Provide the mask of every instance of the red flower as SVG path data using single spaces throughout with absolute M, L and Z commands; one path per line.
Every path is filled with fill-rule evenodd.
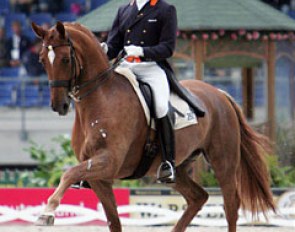
M 253 34 L 253 39 L 255 40 L 259 39 L 260 35 L 261 34 L 257 31 L 254 31 Z
M 202 36 L 202 37 L 204 40 L 208 40 L 209 39 L 209 35 L 207 33 L 203 33 Z
M 217 32 L 216 34 L 215 32 L 211 34 L 212 41 L 213 40 L 217 40 L 219 38 L 217 34 Z
M 237 40 L 238 38 L 237 34 L 236 33 L 232 33 L 231 36 L 232 41 L 233 40 Z
M 246 30 L 242 29 L 239 30 L 239 35 L 241 35 L 241 36 L 246 34 Z

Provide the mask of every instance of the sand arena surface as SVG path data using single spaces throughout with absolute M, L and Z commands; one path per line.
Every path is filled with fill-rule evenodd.
M 59 226 L 47 227 L 25 226 L 0 226 L 0 231 L 3 232 L 70 232 L 68 231 L 75 232 L 109 232 L 108 227 L 84 226 Z M 295 224 L 293 228 L 281 227 L 238 227 L 237 232 L 295 232 Z M 172 229 L 172 227 L 159 226 L 157 227 L 124 227 L 122 232 L 170 232 Z M 189 227 L 186 232 L 227 232 L 227 228 L 223 227 L 222 228 L 216 227 Z

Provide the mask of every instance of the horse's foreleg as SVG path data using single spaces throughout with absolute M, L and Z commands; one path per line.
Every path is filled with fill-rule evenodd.
M 71 185 L 78 182 L 82 180 L 87 180 L 87 181 L 103 179 L 113 179 L 114 172 L 118 169 L 114 160 L 110 160 L 110 155 L 106 152 L 103 154 L 97 155 L 90 159 L 82 162 L 78 165 L 67 170 L 63 175 L 61 179 L 60 183 L 53 194 L 48 198 L 48 202 L 45 209 L 43 214 L 38 218 L 36 225 L 40 225 L 45 226 L 53 225 L 54 221 L 54 213 L 66 191 Z
M 191 221 L 196 215 L 199 210 L 201 210 L 202 206 L 204 205 L 208 198 L 208 193 L 196 183 L 192 181 L 188 174 L 186 169 L 186 165 L 185 165 L 178 167 L 176 171 L 176 184 L 173 188 L 181 194 L 185 199 L 187 203 L 187 207 L 184 213 L 177 223 L 173 230 L 173 232 L 184 232 Z
M 113 192 L 112 188 L 112 184 L 111 182 L 103 181 L 92 181 L 88 183 L 92 186 L 91 187 L 96 194 L 97 196 L 100 200 L 103 206 L 107 219 L 109 228 L 111 232 L 120 232 L 122 231 L 118 213 L 117 210 L 117 206 Z

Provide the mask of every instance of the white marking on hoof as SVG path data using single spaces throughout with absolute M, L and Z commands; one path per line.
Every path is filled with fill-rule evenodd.
M 54 225 L 54 221 L 55 217 L 53 213 L 44 213 L 38 217 L 38 219 L 35 224 L 37 226 L 52 226 Z

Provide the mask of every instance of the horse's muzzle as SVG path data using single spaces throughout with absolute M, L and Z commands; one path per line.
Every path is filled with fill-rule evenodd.
M 68 103 L 62 103 L 64 104 L 54 105 L 56 104 L 51 104 L 51 107 L 53 111 L 58 113 L 60 116 L 64 116 L 67 115 L 68 111 L 69 113 L 69 108 L 70 104 Z

